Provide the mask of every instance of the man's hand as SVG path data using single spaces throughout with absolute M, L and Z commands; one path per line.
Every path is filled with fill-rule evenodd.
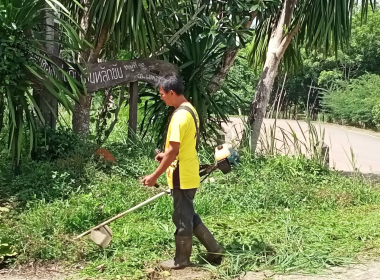
M 165 153 L 158 153 L 155 157 L 155 161 L 160 162 L 161 162 L 163 158 L 165 155 Z
M 140 181 L 144 186 L 148 186 L 152 187 L 155 186 L 156 182 L 158 178 L 153 174 L 151 174 L 146 176 Z
M 145 186 L 155 186 L 157 179 L 161 176 L 159 175 L 163 174 L 172 163 L 175 159 L 178 154 L 179 150 L 179 147 L 180 143 L 178 142 L 174 142 L 170 141 L 169 143 L 169 147 L 166 152 L 167 153 L 160 153 L 156 155 L 155 159 L 160 162 L 159 166 L 157 168 L 154 173 L 151 174 L 144 177 L 141 181 L 141 183 Z

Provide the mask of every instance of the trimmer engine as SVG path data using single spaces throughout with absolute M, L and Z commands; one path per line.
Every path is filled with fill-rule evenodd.
M 227 144 L 222 144 L 224 145 L 220 145 L 215 148 L 215 159 L 217 163 L 218 169 L 219 169 L 224 173 L 222 174 L 226 174 L 230 172 L 232 166 L 237 166 L 239 161 L 240 157 L 237 151 L 233 149 L 232 148 L 231 146 Z

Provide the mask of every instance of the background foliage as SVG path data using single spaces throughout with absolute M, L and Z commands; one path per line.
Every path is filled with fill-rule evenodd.
M 322 53 L 317 51 L 310 53 L 301 48 L 302 64 L 296 69 L 290 69 L 287 73 L 284 68 L 277 77 L 268 107 L 268 112 L 273 105 L 277 106 L 277 102 L 281 93 L 282 95 L 282 101 L 280 105 L 280 113 L 279 117 L 296 119 L 303 118 L 308 116 L 315 120 L 318 118 L 331 121 L 336 121 L 341 123 L 341 119 L 337 118 L 338 112 L 335 114 L 334 110 L 344 110 L 343 106 L 350 105 L 342 101 L 332 106 L 333 100 L 329 103 L 331 106 L 327 107 L 327 103 L 322 102 L 326 93 L 340 88 L 343 92 L 352 79 L 356 79 L 362 76 L 363 81 L 368 73 L 378 75 L 380 62 L 379 51 L 380 19 L 379 12 L 369 12 L 366 21 L 362 21 L 360 13 L 354 15 L 350 41 L 344 52 L 339 50 L 336 56 L 332 53 L 326 56 Z M 352 125 L 363 126 L 375 128 L 378 123 L 378 119 L 372 113 L 370 121 L 365 124 L 360 120 L 356 118 L 351 118 L 349 122 Z M 241 77 L 237 79 L 236 85 L 243 85 L 235 89 L 236 93 L 241 89 L 250 88 L 245 85 L 247 79 Z M 234 71 L 241 65 L 235 64 L 229 75 L 228 80 L 235 76 Z M 251 75 L 250 82 L 254 82 L 258 75 Z M 284 91 L 281 91 L 285 76 Z M 368 108 L 361 107 L 360 110 L 366 111 Z M 365 105 L 364 103 L 358 103 L 359 107 Z M 356 83 L 356 88 L 362 86 Z M 367 91 L 363 87 L 362 92 Z M 229 80 L 227 84 L 232 84 Z M 333 114 L 330 118 L 329 113 Z
M 349 125 L 355 124 L 359 124 L 365 127 L 372 128 L 379 124 L 378 121 L 377 109 L 380 101 L 380 76 L 373 74 L 365 74 L 356 79 L 353 79 L 349 82 L 342 82 L 338 89 L 328 92 L 324 97 L 324 106 L 332 118 L 336 121 L 345 123 Z
M 0 129 L 3 125 L 4 113 L 7 114 L 8 125 L 8 145 L 14 160 L 14 168 L 19 167 L 24 135 L 27 131 L 30 145 L 30 151 L 35 147 L 37 122 L 44 124 L 44 119 L 36 102 L 33 90 L 40 90 L 44 88 L 68 110 L 73 109 L 70 100 L 78 99 L 81 83 L 71 77 L 46 54 L 42 29 L 47 26 L 44 21 L 46 13 L 51 13 L 53 18 L 60 23 L 61 37 L 60 43 L 69 50 L 77 50 L 81 49 L 83 42 L 71 27 L 72 22 L 66 10 L 62 10 L 60 14 L 55 13 L 54 5 L 58 4 L 56 0 L 51 1 L 48 9 L 44 0 L 19 0 L 15 1 L 0 0 L 0 56 L 2 60 L 0 68 Z M 40 61 L 45 61 L 48 67 L 43 67 Z M 63 82 L 65 76 L 67 83 Z

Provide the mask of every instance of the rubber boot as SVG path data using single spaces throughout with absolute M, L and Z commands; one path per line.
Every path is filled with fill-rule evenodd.
M 199 225 L 193 230 L 193 233 L 207 250 L 207 256 L 206 254 L 205 260 L 210 263 L 217 263 L 221 261 L 223 256 L 221 255 L 224 251 L 223 247 L 217 242 L 212 234 L 204 224 L 203 223 Z
M 179 269 L 191 266 L 190 257 L 192 250 L 192 236 L 181 236 L 175 235 L 176 250 L 174 259 L 163 262 L 160 265 L 162 269 L 166 270 L 175 269 Z

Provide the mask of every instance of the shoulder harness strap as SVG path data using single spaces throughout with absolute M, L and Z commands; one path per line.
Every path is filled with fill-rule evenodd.
M 198 152 L 199 140 L 199 128 L 198 126 L 196 117 L 192 109 L 187 106 L 183 105 L 181 106 L 179 106 L 176 110 L 176 111 L 179 110 L 183 109 L 184 110 L 188 111 L 191 115 L 193 117 L 196 129 L 196 149 Z

